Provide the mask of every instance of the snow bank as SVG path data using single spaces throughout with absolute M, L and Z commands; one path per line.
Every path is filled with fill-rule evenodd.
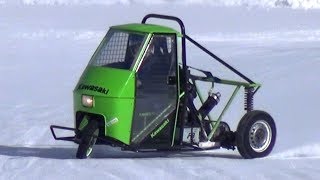
M 276 42 L 320 42 L 320 30 L 314 30 L 306 30 L 284 31 L 275 31 L 259 32 L 237 33 L 224 33 L 220 32 L 212 34 L 202 34 L 190 35 L 195 39 L 202 42 L 262 42 L 269 42 L 267 41 Z M 16 33 L 12 36 L 16 39 L 29 39 L 31 40 L 48 39 L 48 38 L 55 39 L 84 40 L 92 40 L 97 41 L 105 35 L 106 31 L 95 31 L 83 30 L 85 31 L 59 30 L 50 29 L 48 30 L 42 29 L 42 30 L 30 32 L 22 32 Z
M 261 41 L 266 42 L 270 41 L 275 42 L 316 42 L 320 41 L 320 30 L 295 30 L 293 31 L 275 31 L 257 32 L 235 33 L 225 34 L 227 33 L 215 33 L 211 35 L 194 35 L 193 37 L 199 41 L 206 42 L 249 42 L 247 41 L 255 42 L 259 42 Z
M 320 0 L 185 0 L 181 1 L 176 0 L 172 1 L 166 0 L 154 0 L 150 1 L 146 0 L 23 0 L 23 3 L 29 5 L 41 4 L 52 5 L 68 5 L 79 4 L 83 5 L 92 4 L 104 4 L 106 5 L 118 3 L 127 5 L 132 3 L 151 4 L 173 4 L 171 3 L 178 4 L 191 5 L 198 4 L 202 5 L 225 6 L 246 6 L 250 7 L 254 6 L 271 8 L 278 7 L 289 7 L 297 9 L 305 9 L 320 8 Z
M 48 30 L 42 30 L 31 32 L 19 32 L 11 36 L 16 39 L 25 39 L 34 40 L 49 39 L 47 38 L 54 39 L 60 39 L 79 40 L 96 40 L 100 39 L 104 36 L 106 32 L 104 31 L 81 31 L 61 30 L 55 30 L 52 29 Z
M 190 5 L 201 5 L 222 6 L 226 6 L 230 7 L 235 6 L 256 7 L 271 8 L 286 7 L 296 9 L 320 9 L 320 0 L 9 0 L 0 0 L 0 4 L 14 3 L 13 2 L 26 5 L 50 5 L 48 6 L 57 5 L 104 5 L 121 4 L 125 5 L 136 4 L 143 4 L 147 5 L 154 4 L 167 4 Z

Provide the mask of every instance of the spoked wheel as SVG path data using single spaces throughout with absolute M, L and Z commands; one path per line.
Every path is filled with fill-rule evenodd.
M 240 121 L 237 128 L 236 139 L 236 144 L 239 152 L 243 157 L 247 159 L 264 157 L 268 155 L 272 150 L 275 143 L 276 137 L 276 128 L 275 123 L 272 117 L 268 113 L 261 111 L 256 110 L 246 113 Z
M 92 153 L 93 147 L 97 140 L 97 138 L 99 134 L 99 129 L 98 122 L 95 120 L 90 120 L 88 124 L 83 130 L 81 133 L 81 141 L 79 144 L 79 146 L 77 152 L 76 157 L 80 159 L 84 159 L 90 157 L 91 153 Z

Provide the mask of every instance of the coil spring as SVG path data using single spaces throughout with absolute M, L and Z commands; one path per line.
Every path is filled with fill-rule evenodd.
M 253 102 L 254 88 L 252 87 L 247 87 L 243 90 L 245 91 L 244 100 L 244 109 L 247 111 L 252 111 L 253 109 Z

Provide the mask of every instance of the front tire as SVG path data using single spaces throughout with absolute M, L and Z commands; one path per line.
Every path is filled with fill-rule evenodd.
M 89 120 L 89 122 L 87 126 L 81 131 L 81 141 L 79 144 L 78 151 L 77 149 L 76 157 L 79 159 L 85 159 L 89 157 L 90 157 L 91 153 L 92 153 L 93 147 L 97 140 L 97 138 L 99 134 L 99 129 L 98 122 L 95 120 Z
M 236 135 L 236 142 L 237 148 L 242 157 L 246 159 L 259 158 L 264 157 L 270 154 L 274 146 L 276 139 L 276 128 L 275 123 L 272 117 L 267 113 L 263 111 L 255 110 L 247 113 L 243 116 L 238 125 Z

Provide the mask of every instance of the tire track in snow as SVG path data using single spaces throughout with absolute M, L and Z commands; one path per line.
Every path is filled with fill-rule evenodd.
M 66 106 L 64 105 L 58 107 L 53 105 L 44 105 L 46 104 L 36 106 L 31 104 L 25 104 L 21 103 L 14 105 L 9 105 L 1 104 L 0 107 L 8 114 L 4 115 L 0 115 L 0 118 L 10 120 L 8 121 L 4 121 L 4 127 L 12 127 L 9 129 L 7 128 L 3 129 L 3 134 L 1 139 L 0 144 L 25 146 L 42 145 L 42 146 L 47 145 L 54 144 L 54 142 L 49 127 L 51 124 L 58 123 L 70 118 L 66 111 Z M 71 120 L 69 124 L 73 124 Z M 29 122 L 37 122 L 35 124 Z
M 28 158 L 18 157 L 14 157 L 16 158 L 11 158 L 4 160 L 1 169 L 1 173 L 2 171 L 0 178 L 1 180 L 1 176 L 6 177 L 5 179 L 18 179 L 16 178 L 22 175 L 20 174 L 24 174 L 37 160 L 33 158 Z M 16 159 L 19 159 L 19 163 L 17 163 Z
M 320 144 L 313 144 L 311 145 L 306 145 L 292 149 L 287 150 L 279 153 L 274 154 L 266 158 L 267 159 L 278 159 L 282 160 L 291 159 L 320 159 Z

